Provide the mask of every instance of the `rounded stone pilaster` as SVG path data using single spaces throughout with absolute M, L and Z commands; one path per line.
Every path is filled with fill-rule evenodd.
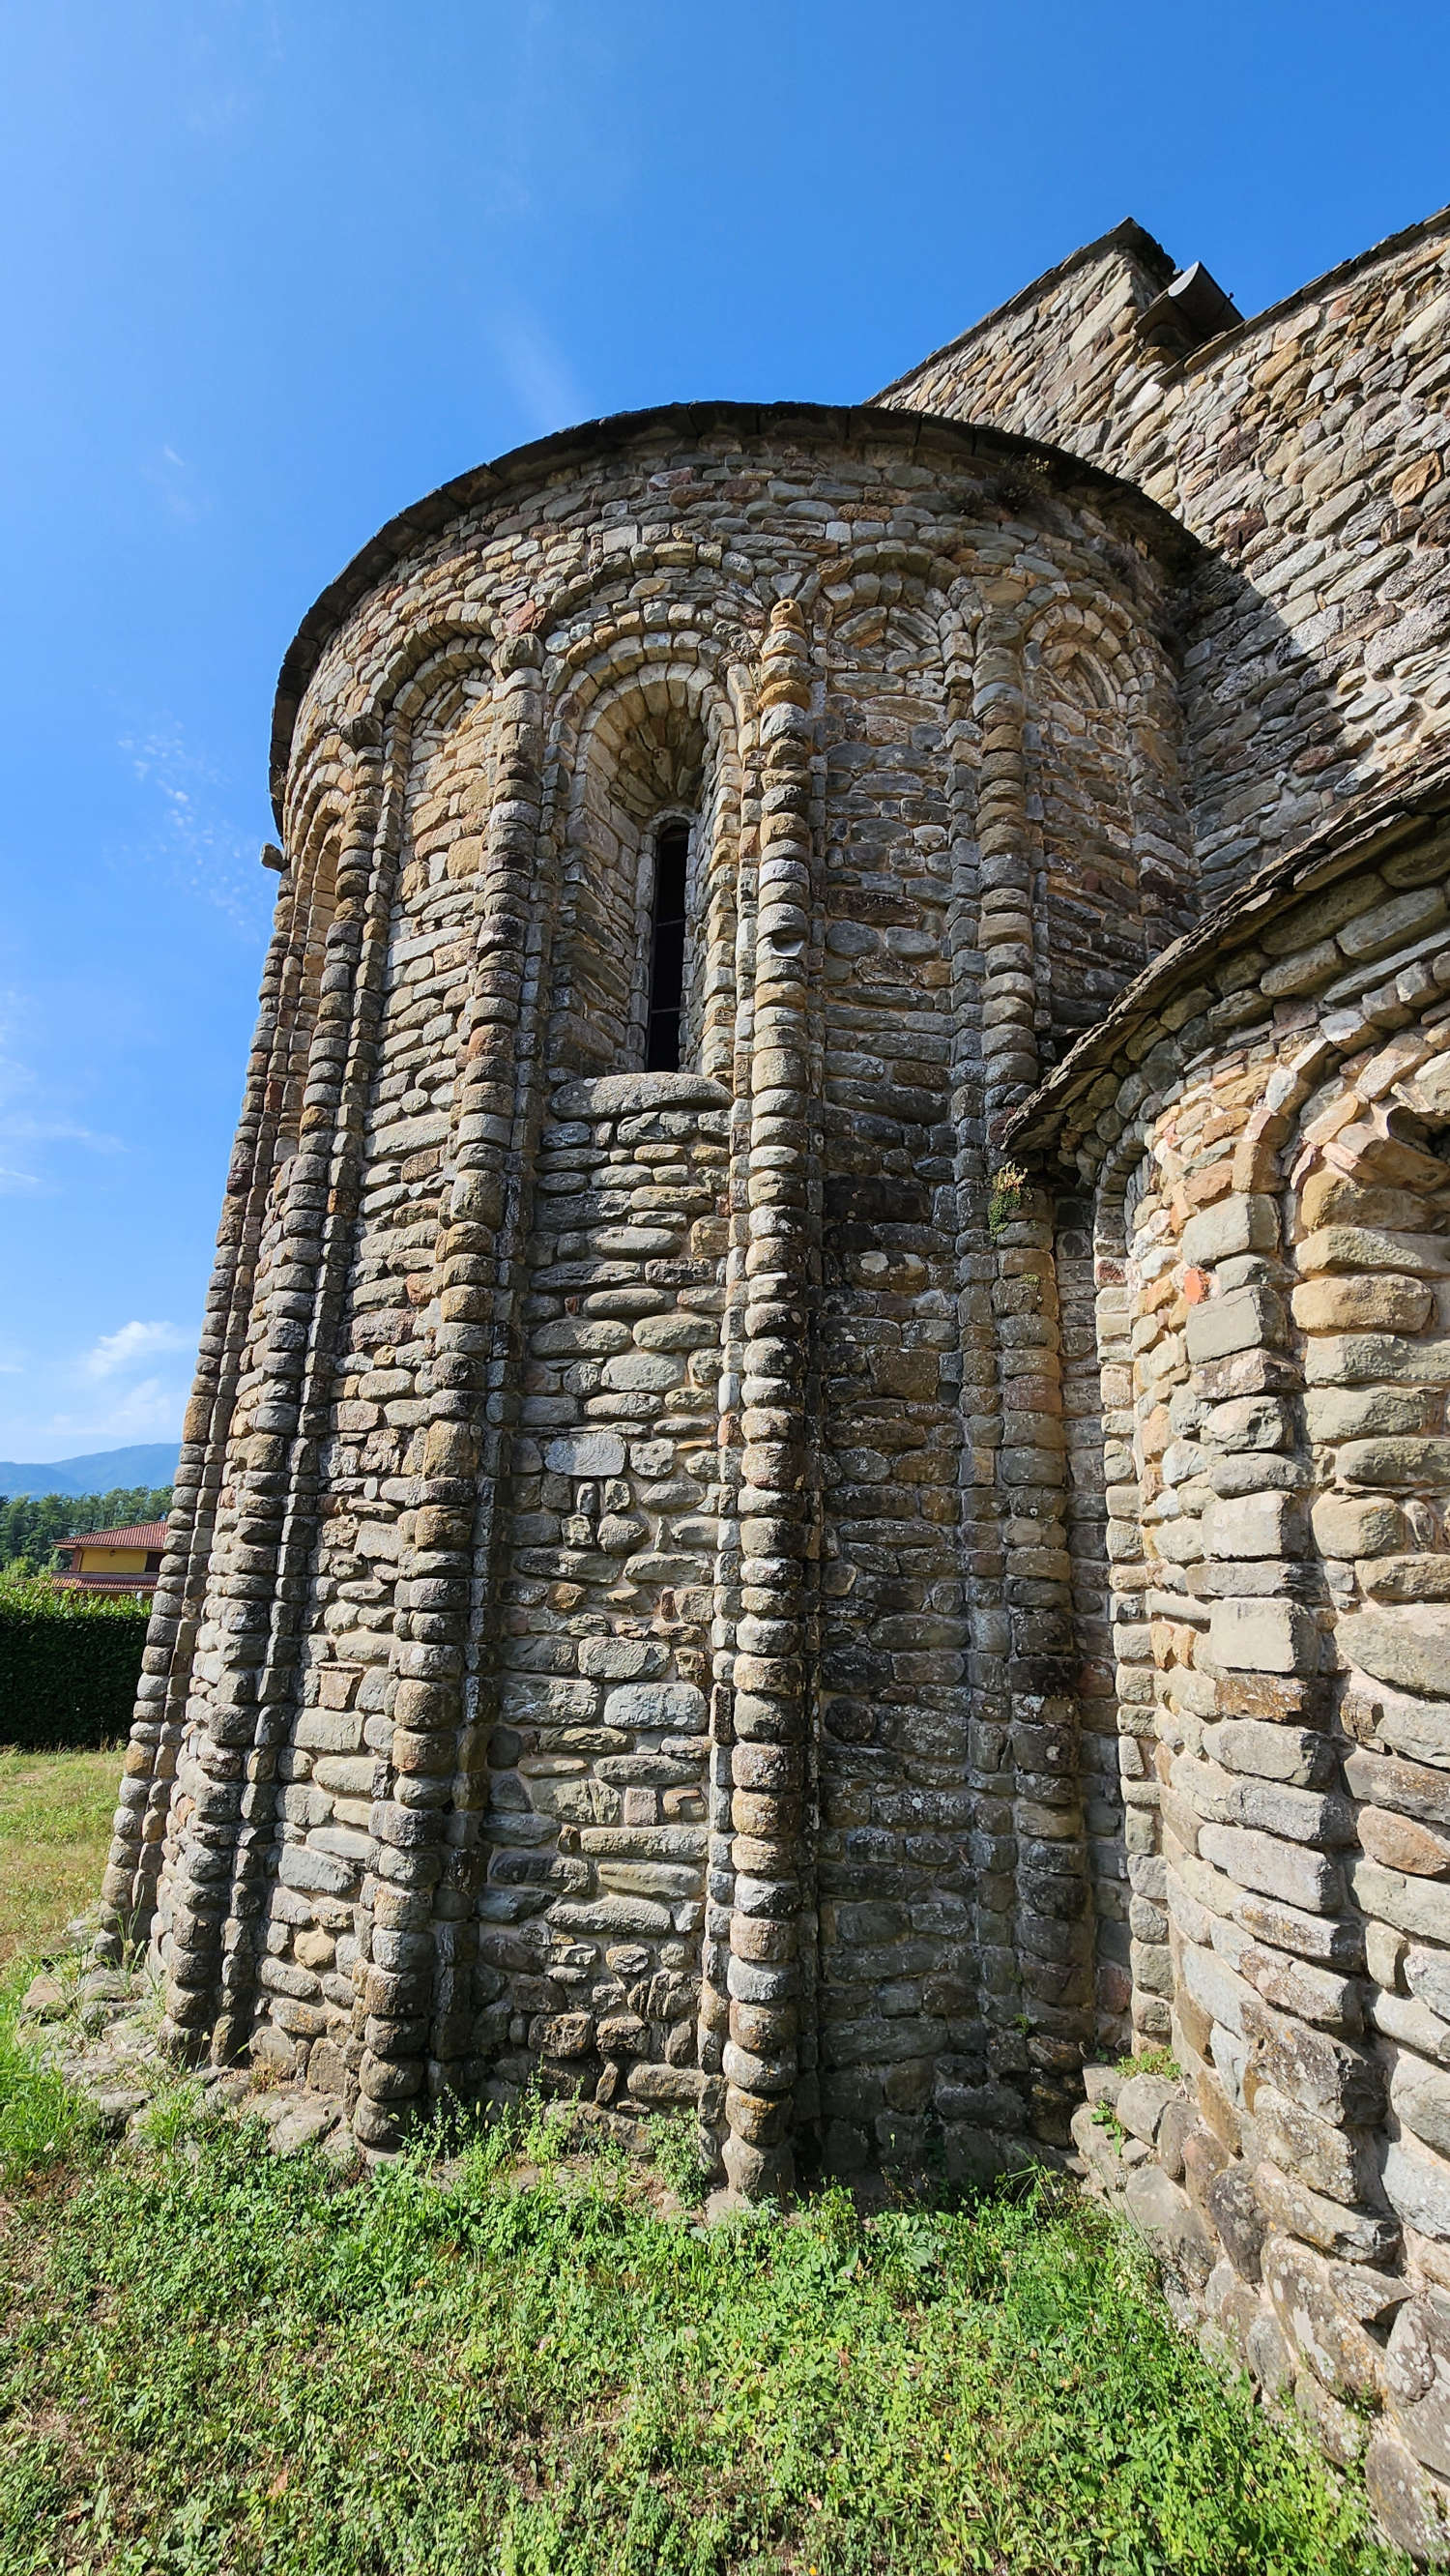
M 730 1785 L 734 1889 L 728 1966 L 729 2036 L 723 2051 L 727 2130 L 722 2154 L 731 2192 L 744 2200 L 783 2193 L 794 2181 L 794 2096 L 799 2060 L 805 1807 L 808 1792 L 807 1581 L 810 1542 L 806 1378 L 809 1321 L 809 1049 L 807 954 L 811 899 L 810 769 L 813 746 L 811 671 L 804 617 L 794 600 L 774 609 L 763 652 L 759 696 L 761 798 L 743 1299 L 745 1340 L 741 1383 L 740 1612 L 736 1633 Z
M 979 1728 L 979 1749 L 995 1760 L 992 1895 L 998 1940 L 984 1939 L 982 1965 L 996 2063 L 1025 2086 L 1030 2127 L 1053 2143 L 1065 2142 L 1081 2048 L 1089 2032 L 1090 1934 L 1077 1759 L 1076 1648 L 1068 1539 L 1062 1361 L 1051 1213 L 1046 1193 L 1010 1181 L 994 1190 L 989 1294 L 997 1380 L 995 1544 L 1000 1566 L 1000 1607 L 976 1623 L 988 1649 L 976 1662 L 996 1707 L 997 1726 Z M 998 608 L 983 619 L 974 677 L 982 756 L 977 804 L 983 980 L 983 1107 L 990 1162 L 996 1161 L 1005 1124 L 1040 1079 L 1034 829 L 1028 805 L 1021 625 L 1016 610 Z
M 295 883 L 287 877 L 278 892 L 236 1137 L 232 1149 L 191 1394 L 185 1414 L 166 1543 L 153 1602 L 102 1898 L 98 1955 L 113 1959 L 151 1935 L 215 1512 L 247 1326 L 263 1213 L 271 1181 L 279 1091 L 279 1064 L 290 1044 L 287 1010 L 289 978 L 294 975 Z
M 188 1803 L 174 1875 L 176 1893 L 169 1926 L 166 2000 L 168 2036 L 184 2053 L 231 2057 L 247 2042 L 272 1851 L 275 1747 L 290 1731 L 303 1573 L 315 1531 L 319 1448 L 325 1425 L 331 1365 L 330 1327 L 355 1199 L 362 1103 L 373 1065 L 363 993 L 378 978 L 387 907 L 371 902 L 377 873 L 388 865 L 379 728 L 356 734 L 348 811 L 303 1090 L 296 1149 L 288 1164 L 262 1338 L 244 1416 L 234 1422 L 228 1462 L 237 1497 L 225 1538 L 214 1551 L 210 1573 L 211 1612 L 203 1677 L 187 1706 L 188 1748 L 181 1779 Z
M 509 1199 L 518 1195 L 519 1032 L 523 1013 L 542 812 L 544 725 L 541 648 L 535 634 L 511 636 L 498 653 L 494 790 L 475 904 L 470 974 L 449 1143 L 453 1182 L 433 1255 L 439 1313 L 417 1501 L 399 1569 L 389 1702 L 393 1724 L 389 1795 L 373 1807 L 371 1828 L 378 1846 L 365 1983 L 365 2045 L 355 2126 L 365 2145 L 384 2153 L 396 2144 L 415 2105 L 469 2049 L 471 2019 L 461 1923 L 439 1924 L 439 1893 L 452 1865 L 469 1875 L 455 1790 L 463 1732 L 471 1717 L 467 1664 L 478 1588 L 488 1591 L 492 1522 L 504 1473 L 499 1407 L 491 1398 L 491 1366 L 508 1291 L 504 1229 Z M 391 1938 L 430 1931 L 427 1949 Z M 379 1932 L 393 1961 L 383 1964 Z

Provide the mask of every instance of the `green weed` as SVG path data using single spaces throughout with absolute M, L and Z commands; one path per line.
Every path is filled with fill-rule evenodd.
M 1170 2082 L 1182 2082 L 1183 2070 L 1169 2048 L 1162 2047 L 1137 2054 L 1130 2054 L 1117 2060 L 1118 2070 L 1127 2076 L 1144 2075 L 1156 2076 Z
M 966 2211 L 905 2206 L 866 2218 L 837 2187 L 784 2221 L 755 2213 L 709 2228 L 687 2213 L 662 2220 L 609 2156 L 547 2158 L 565 2123 L 531 2105 L 461 2143 L 439 2179 L 434 2138 L 364 2184 L 343 2185 L 322 2158 L 271 2159 L 254 2125 L 201 2124 L 170 2153 L 82 2156 L 18 2186 L 5 2245 L 0 2334 L 0 2576 L 73 2568 L 99 2576 L 804 2576 L 1004 2575 L 1381 2576 L 1398 2563 L 1369 2541 L 1362 2497 L 1327 2478 L 1296 2431 L 1274 2428 L 1169 2325 L 1145 2261 L 1102 2215 L 1040 2180 Z
M 1092 2125 L 1103 2129 L 1108 2133 L 1114 2145 L 1120 2149 L 1126 2144 L 1127 2134 L 1112 2104 L 1101 2097 L 1092 2107 Z
M 1005 1162 L 993 1173 L 988 1196 L 987 1217 L 989 1233 L 995 1239 L 1020 1218 L 1029 1176 L 1022 1167 L 1012 1162 Z
M 18 2005 L 33 1972 L 30 1962 L 13 1963 L 0 1984 L 0 2185 L 7 2189 L 56 2162 L 85 2152 L 95 2140 L 96 2118 L 82 2098 L 55 2072 L 43 2064 L 35 2042 L 18 2034 Z
M 201 2085 L 162 2063 L 152 2079 L 153 2089 L 138 2123 L 144 2144 L 163 2152 L 179 2146 L 183 2140 L 192 2137 L 199 2124 L 210 2116 Z
M 656 2115 L 649 2124 L 653 2164 L 663 2180 L 683 2207 L 699 2207 L 706 2197 L 709 2184 L 710 2164 L 703 2147 L 697 2114 L 688 2108 L 677 2113 Z

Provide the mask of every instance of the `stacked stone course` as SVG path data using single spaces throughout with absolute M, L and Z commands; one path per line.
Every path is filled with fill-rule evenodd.
M 731 2198 L 782 2196 L 811 2170 L 990 2173 L 1040 2157 L 1083 2171 L 1151 2236 L 1180 2314 L 1365 2469 L 1385 2529 L 1424 2559 L 1450 2535 L 1450 778 L 1442 762 L 1450 252 L 1438 218 L 1255 321 L 1173 356 L 1153 330 L 1168 263 L 1135 226 L 1092 246 L 863 412 L 703 405 L 594 425 L 465 476 L 387 530 L 314 610 L 285 665 L 276 739 L 282 882 L 174 1516 L 105 1889 L 109 1946 L 146 1939 L 177 2050 L 288 2079 L 385 2155 L 435 2099 L 502 2102 L 535 2081 L 617 2123 L 689 2105 Z M 661 830 L 688 833 L 681 1069 L 646 1070 L 656 852 Z

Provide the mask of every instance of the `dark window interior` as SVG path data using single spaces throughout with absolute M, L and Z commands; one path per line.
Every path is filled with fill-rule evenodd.
M 645 1066 L 647 1070 L 678 1070 L 680 1065 L 680 1037 L 686 921 L 686 875 L 689 828 L 681 822 L 662 825 L 656 840 L 654 896 Z

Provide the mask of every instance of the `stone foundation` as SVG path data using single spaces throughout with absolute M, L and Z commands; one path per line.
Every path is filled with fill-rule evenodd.
M 1087 2099 L 1072 2121 L 1090 2191 L 1140 2231 L 1159 2260 L 1164 2292 L 1177 2319 L 1215 2361 L 1247 2370 L 1268 2403 L 1294 2407 L 1330 2459 L 1343 2470 L 1361 2469 L 1384 2537 L 1416 2558 L 1441 2562 L 1450 2543 L 1445 2481 L 1450 2403 L 1450 2316 L 1394 2267 L 1394 2224 L 1352 2226 L 1291 2184 L 1275 2164 L 1248 2169 L 1198 2111 L 1184 2081 L 1090 2065 L 1086 2070 Z

